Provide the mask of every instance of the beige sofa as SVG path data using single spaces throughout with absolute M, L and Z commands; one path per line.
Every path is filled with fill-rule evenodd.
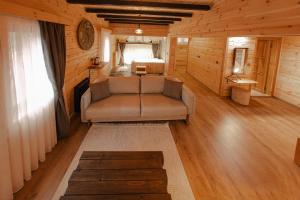
M 109 77 L 109 84 L 111 96 L 102 100 L 92 103 L 91 100 L 91 93 L 89 88 L 81 98 L 81 118 L 82 122 L 110 122 L 133 121 L 144 121 L 167 120 L 186 120 L 194 113 L 196 100 L 194 94 L 187 87 L 183 86 L 182 95 L 182 101 L 173 99 L 162 95 L 165 77 L 163 76 L 144 76 L 140 77 L 136 76 L 130 77 Z

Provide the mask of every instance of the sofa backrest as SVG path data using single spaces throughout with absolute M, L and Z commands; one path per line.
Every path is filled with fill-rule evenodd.
M 164 88 L 164 84 L 165 76 L 160 76 L 156 75 L 150 76 L 146 75 L 141 77 L 141 92 L 142 94 L 153 93 L 162 93 Z
M 115 94 L 138 94 L 140 90 L 140 78 L 137 76 L 132 76 L 130 77 L 109 77 L 109 81 L 110 93 Z

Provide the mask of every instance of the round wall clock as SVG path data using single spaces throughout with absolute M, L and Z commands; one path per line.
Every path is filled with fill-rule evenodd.
M 78 43 L 81 49 L 86 50 L 90 49 L 93 45 L 94 41 L 94 30 L 93 26 L 91 22 L 85 19 L 83 19 L 80 23 L 77 30 L 77 37 Z

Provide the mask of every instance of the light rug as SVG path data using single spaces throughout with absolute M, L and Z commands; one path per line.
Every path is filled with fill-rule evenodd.
M 57 200 L 64 194 L 67 187 L 68 181 L 72 173 L 77 166 L 81 155 L 83 151 L 163 151 L 164 157 L 164 168 L 166 169 L 168 177 L 168 191 L 171 195 L 173 200 L 195 200 L 191 189 L 175 144 L 171 132 L 167 123 L 161 124 L 95 124 L 91 127 L 86 136 L 67 171 L 52 200 Z

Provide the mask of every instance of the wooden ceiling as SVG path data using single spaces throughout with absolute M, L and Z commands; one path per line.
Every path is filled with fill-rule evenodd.
M 206 12 L 210 10 L 214 0 L 171 0 L 173 1 L 165 0 L 65 0 L 71 4 L 79 4 L 84 6 L 86 12 L 91 13 L 95 13 L 97 17 L 102 18 L 107 21 L 111 23 L 139 24 L 164 25 L 168 26 L 168 25 L 187 17 L 192 17 L 195 12 Z

